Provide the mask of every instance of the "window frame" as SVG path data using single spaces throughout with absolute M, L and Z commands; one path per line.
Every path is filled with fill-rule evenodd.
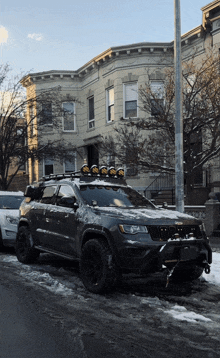
M 68 161 L 64 160 L 63 163 L 63 169 L 64 173 L 69 173 L 77 171 L 77 165 L 76 156 L 76 152 L 71 153 L 73 154 L 74 159 L 72 160 L 74 160 L 74 164 L 75 170 L 73 171 L 66 171 L 66 162 Z M 67 162 L 70 163 L 70 161 Z
M 125 83 L 123 85 L 123 117 L 126 118 L 138 118 L 138 83 L 136 80 L 135 82 L 131 82 Z M 126 116 L 126 103 L 131 102 L 135 102 L 136 100 L 136 116 Z M 130 87 L 128 86 L 135 86 L 136 88 L 136 90 L 134 90 L 135 95 L 133 97 L 135 98 L 129 101 L 126 101 L 127 93 L 126 88 Z M 133 91 L 132 88 L 131 90 Z
M 151 94 L 152 92 L 155 96 L 155 97 L 151 99 L 151 116 L 155 116 L 160 114 L 160 107 L 164 106 L 165 102 L 164 89 L 165 91 L 164 85 L 164 81 L 151 81 L 150 85 L 151 89 Z M 153 90 L 153 85 L 156 85 L 154 84 L 162 84 L 163 89 L 162 90 L 160 94 L 158 90 L 158 94 L 160 95 L 156 96 L 156 94 L 157 94 L 155 90 Z M 156 103 L 158 103 L 158 110 L 156 107 Z M 157 86 L 159 89 L 159 85 Z M 154 102 L 154 107 L 153 105 Z
M 92 96 L 88 98 L 88 128 L 91 129 L 95 127 L 95 115 L 94 96 Z M 90 110 L 91 109 L 90 106 L 91 100 L 93 100 L 93 107 L 92 111 Z M 93 112 L 93 118 L 90 118 L 91 112 L 92 112 Z
M 113 122 L 115 118 L 114 113 L 114 108 L 115 100 L 114 95 L 115 95 L 114 91 L 114 87 L 109 87 L 111 88 L 106 89 L 106 113 L 107 123 L 111 123 Z M 113 91 L 113 103 L 110 102 L 110 91 Z M 111 111 L 113 108 L 113 112 Z
M 73 113 L 71 114 L 73 117 L 73 125 L 74 129 L 65 129 L 65 120 L 64 115 L 63 113 L 62 120 L 62 128 L 63 132 L 76 132 L 76 109 L 75 102 L 73 101 L 66 101 L 62 102 L 62 109 L 64 113 L 64 104 L 67 103 L 72 103 L 73 105 Z
M 43 161 L 43 176 L 50 175 L 50 174 L 54 174 L 54 159 L 52 158 L 44 158 Z M 53 170 L 52 173 L 48 174 L 46 174 L 46 169 L 45 171 L 46 167 L 46 161 L 51 161 L 52 163 L 53 164 L 49 164 L 47 165 L 52 165 L 53 166 Z
M 52 102 L 47 102 L 49 103 L 42 103 L 41 108 L 41 117 L 43 120 L 45 111 L 44 106 L 47 107 L 49 107 L 50 104 L 51 110 L 50 116 L 49 114 L 47 118 L 50 118 L 51 119 L 51 123 L 42 123 L 42 125 L 48 127 L 52 127 L 53 125 L 53 111 Z

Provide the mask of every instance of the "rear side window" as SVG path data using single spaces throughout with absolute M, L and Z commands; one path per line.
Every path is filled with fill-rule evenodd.
M 59 205 L 59 203 L 61 199 L 61 198 L 65 197 L 70 198 L 75 198 L 75 194 L 72 188 L 68 185 L 61 185 L 58 193 L 56 201 L 57 205 Z
M 48 186 L 44 188 L 42 197 L 40 201 L 42 203 L 48 204 L 52 204 L 54 203 L 55 195 L 57 189 L 57 185 L 50 185 L 52 186 Z

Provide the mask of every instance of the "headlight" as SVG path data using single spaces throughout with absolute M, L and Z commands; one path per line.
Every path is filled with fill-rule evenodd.
M 18 225 L 19 221 L 19 218 L 15 217 L 11 216 L 13 217 L 9 216 L 6 216 L 6 221 L 9 221 L 7 222 L 13 225 Z
M 124 225 L 121 224 L 120 223 L 119 228 L 122 233 L 131 234 L 144 233 L 148 233 L 147 227 L 146 226 L 138 225 Z

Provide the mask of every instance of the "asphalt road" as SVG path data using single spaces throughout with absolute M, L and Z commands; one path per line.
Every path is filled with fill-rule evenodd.
M 140 282 L 124 281 L 122 286 L 118 287 L 114 293 L 102 296 L 91 294 L 84 289 L 79 278 L 77 267 L 68 267 L 68 262 L 45 255 L 37 265 L 27 265 L 27 275 L 20 275 L 24 265 L 16 265 L 9 261 L 0 260 L 1 273 L 0 278 L 0 358 L 138 358 L 219 358 L 220 336 L 219 310 L 220 288 L 198 280 L 194 283 L 180 286 L 170 286 L 166 290 L 159 280 Z M 176 320 L 163 312 L 178 304 L 198 314 L 205 314 L 212 318 L 212 325 L 196 324 Z M 70 296 L 59 295 L 47 289 L 36 281 L 30 279 L 32 271 L 49 275 L 62 284 L 73 288 Z M 218 250 L 219 242 L 212 243 L 214 249 Z M 6 253 L 5 257 L 10 254 L 13 260 L 13 252 Z
M 77 357 L 77 347 L 71 346 L 65 336 L 63 331 L 58 327 L 51 324 L 51 322 L 42 311 L 43 302 L 41 297 L 34 292 L 28 290 L 15 281 L 11 282 L 9 279 L 6 286 L 1 284 L 0 285 L 0 358 L 54 358 Z

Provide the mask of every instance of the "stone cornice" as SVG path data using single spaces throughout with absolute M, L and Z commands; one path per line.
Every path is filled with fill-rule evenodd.
M 100 66 L 104 65 L 115 59 L 120 57 L 131 56 L 140 56 L 148 54 L 148 55 L 153 56 L 157 53 L 173 53 L 174 43 L 173 41 L 171 42 L 144 42 L 114 47 L 108 49 L 92 59 L 84 65 L 75 71 L 53 70 L 42 72 L 32 73 L 24 77 L 21 82 L 24 87 L 27 87 L 39 81 L 51 81 L 59 79 L 61 80 L 65 79 L 82 81 L 80 80 L 88 75 Z M 203 34 L 203 28 L 201 25 L 182 35 L 182 45 L 186 45 L 199 37 Z

